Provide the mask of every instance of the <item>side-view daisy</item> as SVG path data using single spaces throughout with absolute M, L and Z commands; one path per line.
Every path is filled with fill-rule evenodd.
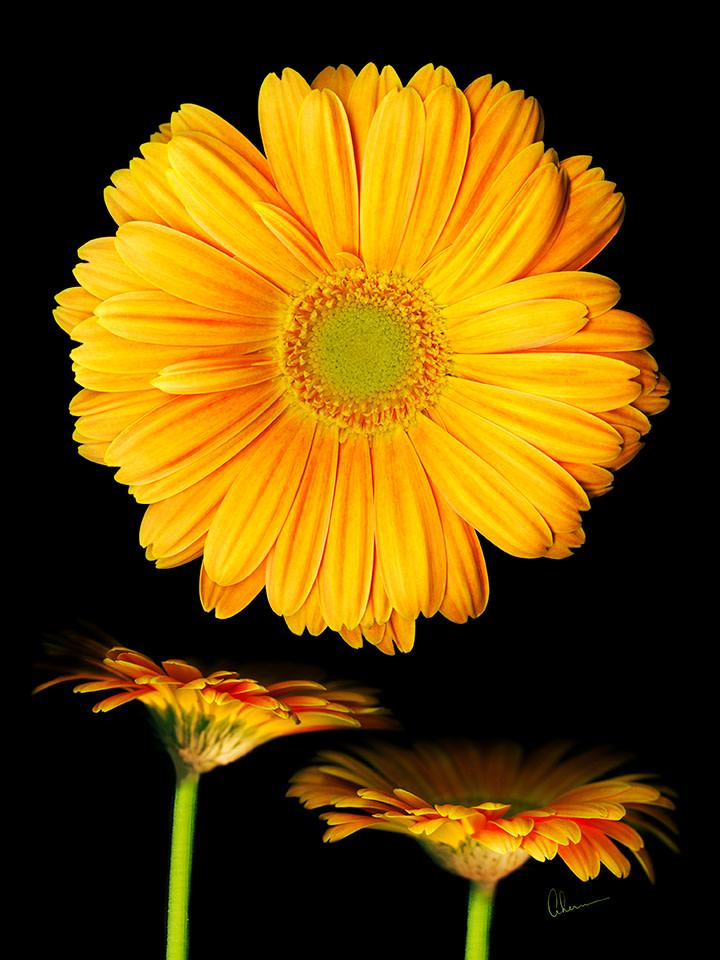
M 334 729 L 398 727 L 387 711 L 379 706 L 373 690 L 347 683 L 321 683 L 315 680 L 257 681 L 231 669 L 205 673 L 185 660 L 173 659 L 158 664 L 139 652 L 113 644 L 109 638 L 91 637 L 70 630 L 49 643 L 46 648 L 60 675 L 36 688 L 35 693 L 62 682 L 84 681 L 75 686 L 75 692 L 104 694 L 92 711 L 103 713 L 135 700 L 145 704 L 163 743 L 175 764 L 176 782 L 170 864 L 166 960 L 187 960 L 189 937 L 188 907 L 199 776 L 218 766 L 232 763 L 259 745 L 276 738 L 306 732 Z
M 531 859 L 544 862 L 558 855 L 583 882 L 598 876 L 602 864 L 618 877 L 627 877 L 631 864 L 618 845 L 630 850 L 652 881 L 655 873 L 640 832 L 650 832 L 672 848 L 677 849 L 669 834 L 677 831 L 668 813 L 675 805 L 662 789 L 645 782 L 649 775 L 624 775 L 596 780 L 628 758 L 599 747 L 566 758 L 570 744 L 556 741 L 526 755 L 518 744 L 506 741 L 484 744 L 460 740 L 415 743 L 410 750 L 387 742 L 354 749 L 352 754 L 323 750 L 313 764 L 294 775 L 288 795 L 296 797 L 309 809 L 332 807 L 319 815 L 329 824 L 323 839 L 333 842 L 366 828 L 413 836 L 440 866 L 471 881 L 468 944 L 468 957 L 486 957 L 490 915 L 497 882 Z
M 71 403 L 83 456 L 118 469 L 115 477 L 147 508 L 139 535 L 149 559 L 168 568 L 202 557 L 200 588 L 203 605 L 220 617 L 233 616 L 265 588 L 270 605 L 297 634 L 332 628 L 356 648 L 366 639 L 386 653 L 411 650 L 419 614 L 463 622 L 482 613 L 488 599 L 488 579 L 478 536 L 517 557 L 566 557 L 584 541 L 581 515 L 640 448 L 652 414 L 665 408 L 668 385 L 647 349 L 654 338 L 645 321 L 617 307 L 619 287 L 609 278 L 582 270 L 615 234 L 623 219 L 624 199 L 587 155 L 562 159 L 542 142 L 543 118 L 536 100 L 484 75 L 460 91 L 448 69 L 426 65 L 404 86 L 394 68 L 368 64 L 357 75 L 346 66 L 324 69 L 311 85 L 293 69 L 265 78 L 258 102 L 264 154 L 231 125 L 207 109 L 186 103 L 113 179 L 105 198 L 117 232 L 83 245 L 75 275 L 79 285 L 59 293 L 56 320 L 80 345 L 71 354 L 81 391 Z
M 374 690 L 350 683 L 295 679 L 271 682 L 266 678 L 279 672 L 272 664 L 252 668 L 263 673 L 266 682 L 244 676 L 242 672 L 224 669 L 206 673 L 183 659 L 170 659 L 158 664 L 142 653 L 73 631 L 67 631 L 46 645 L 46 652 L 62 674 L 36 687 L 35 693 L 66 681 L 75 682 L 74 692 L 110 694 L 94 704 L 93 713 L 106 712 L 138 699 L 148 710 L 153 723 L 179 771 L 200 774 L 239 759 L 258 746 L 276 738 L 308 732 L 339 728 L 394 729 L 398 724 L 378 702 Z M 288 668 L 288 672 L 302 673 L 302 668 Z

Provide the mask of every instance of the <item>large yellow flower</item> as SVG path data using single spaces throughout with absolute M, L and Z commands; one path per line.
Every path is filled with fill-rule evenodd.
M 585 155 L 562 161 L 542 143 L 542 116 L 537 102 L 485 75 L 460 92 L 447 69 L 425 66 L 404 87 L 394 70 L 367 65 L 357 76 L 347 66 L 323 71 L 311 86 L 292 69 L 264 80 L 258 108 L 265 156 L 225 120 L 198 106 L 184 105 L 108 188 L 105 199 L 119 230 L 81 247 L 76 286 L 58 295 L 57 321 L 81 344 L 72 354 L 81 391 L 71 404 L 83 455 L 112 467 L 146 509 L 140 536 L 148 557 L 164 568 L 202 557 L 201 602 L 222 618 L 240 611 L 265 587 L 271 606 L 296 633 L 334 629 L 356 648 L 366 638 L 386 653 L 412 648 L 416 617 L 440 612 L 456 623 L 480 615 L 487 601 L 487 574 L 476 532 L 516 557 L 564 557 L 583 542 L 581 514 L 639 448 L 651 414 L 664 408 L 667 385 L 646 349 L 653 337 L 642 319 L 614 307 L 620 294 L 613 280 L 581 270 L 620 227 L 624 200 Z
M 570 744 L 557 741 L 525 756 L 519 745 L 511 742 L 480 744 L 465 740 L 418 743 L 410 750 L 386 743 L 356 750 L 357 756 L 323 750 L 316 764 L 295 774 L 289 796 L 296 796 L 310 809 L 328 805 L 336 809 L 320 814 L 330 824 L 323 839 L 334 842 L 366 827 L 411 835 L 446 869 L 474 881 L 492 885 L 531 858 L 542 862 L 558 855 L 583 882 L 597 876 L 602 864 L 618 877 L 627 877 L 631 865 L 616 843 L 629 848 L 653 881 L 653 867 L 637 828 L 651 831 L 673 849 L 677 849 L 667 833 L 676 829 L 667 812 L 675 804 L 656 787 L 642 782 L 648 775 L 624 775 L 598 781 L 594 779 L 627 758 L 599 748 L 563 760 Z

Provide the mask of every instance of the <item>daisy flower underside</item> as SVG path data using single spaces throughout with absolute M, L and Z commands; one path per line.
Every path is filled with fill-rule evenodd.
M 69 631 L 47 649 L 60 659 L 62 675 L 37 687 L 35 693 L 61 682 L 83 680 L 73 690 L 82 693 L 111 693 L 93 706 L 93 712 L 105 712 L 137 699 L 150 710 L 155 726 L 175 763 L 200 773 L 233 762 L 269 740 L 293 734 L 338 728 L 395 729 L 398 724 L 379 706 L 373 690 L 349 683 L 321 683 L 314 680 L 295 679 L 264 683 L 230 670 L 219 670 L 206 674 L 185 660 L 173 659 L 157 664 L 148 657 L 126 647 L 115 646 Z M 276 671 L 269 664 L 265 672 Z
M 657 787 L 642 782 L 649 775 L 627 775 L 601 780 L 594 779 L 628 758 L 599 747 L 564 760 L 569 743 L 552 743 L 525 756 L 517 743 L 505 742 L 483 745 L 465 740 L 415 744 L 411 750 L 385 743 L 357 749 L 355 755 L 323 750 L 316 763 L 294 775 L 288 795 L 297 797 L 307 808 L 334 807 L 320 816 L 330 824 L 323 839 L 334 842 L 366 827 L 414 836 L 442 867 L 472 880 L 493 884 L 532 858 L 541 862 L 559 856 L 582 881 L 597 877 L 602 864 L 618 877 L 627 877 L 631 865 L 616 843 L 630 849 L 652 881 L 653 867 L 639 830 L 652 832 L 673 850 L 677 849 L 669 834 L 677 831 L 667 812 L 675 806 Z
M 585 155 L 562 160 L 541 142 L 543 120 L 537 101 L 485 75 L 461 92 L 446 68 L 423 67 L 404 87 L 393 68 L 368 65 L 358 75 L 345 66 L 324 70 L 311 85 L 292 69 L 266 78 L 258 100 L 264 155 L 237 130 L 207 109 L 185 104 L 106 189 L 106 203 L 118 226 L 116 235 L 86 243 L 74 274 L 80 285 L 59 293 L 56 320 L 80 345 L 71 353 L 81 391 L 71 403 L 84 456 L 117 468 L 116 478 L 147 508 L 139 535 L 149 559 L 169 568 L 202 556 L 201 596 L 204 607 L 225 618 L 243 609 L 265 587 L 270 605 L 296 633 L 335 629 L 355 648 L 366 639 L 387 653 L 413 647 L 416 617 L 440 613 L 456 623 L 481 614 L 488 599 L 487 573 L 477 533 L 515 557 L 565 557 L 583 542 L 581 514 L 639 448 L 651 414 L 663 409 L 668 386 L 647 349 L 653 338 L 644 320 L 617 308 L 618 286 L 608 278 L 581 270 L 614 236 L 623 218 L 624 200 Z

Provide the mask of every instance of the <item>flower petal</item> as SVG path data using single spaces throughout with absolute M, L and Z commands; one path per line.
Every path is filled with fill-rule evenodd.
M 437 408 L 449 433 L 484 460 L 492 463 L 494 469 L 532 503 L 554 532 L 574 531 L 582 525 L 579 511 L 589 509 L 587 497 L 579 484 L 554 460 L 523 440 L 484 419 L 466 408 L 443 396 Z
M 269 338 L 269 332 L 263 318 L 235 316 L 231 313 L 200 306 L 160 290 L 135 290 L 105 299 L 95 309 L 101 327 L 120 337 L 139 342 L 181 346 L 189 348 L 231 344 L 235 346 L 250 344 L 250 350 L 260 341 Z
M 536 261 L 555 234 L 564 213 L 566 200 L 566 182 L 563 174 L 554 162 L 544 162 L 527 177 L 501 211 L 492 219 L 488 218 L 486 228 L 466 232 L 438 261 L 423 279 L 438 302 L 455 302 L 521 277 Z M 509 184 L 515 178 L 508 177 Z
M 83 245 L 78 251 L 79 256 L 89 262 L 79 263 L 73 271 L 75 278 L 90 294 L 102 300 L 115 295 L 140 288 L 145 285 L 140 275 L 132 269 L 122 260 L 117 251 L 115 238 L 99 238 Z
M 442 525 L 447 557 L 447 585 L 439 611 L 448 619 L 457 623 L 465 623 L 469 617 L 477 618 L 484 610 L 488 602 L 489 586 L 484 556 L 475 530 L 459 516 L 440 493 L 433 487 L 437 506 Z
M 526 393 L 542 396 L 595 412 L 610 410 L 632 402 L 641 392 L 640 386 L 632 380 L 640 372 L 637 367 L 609 357 L 583 354 L 548 353 L 511 353 L 500 355 L 457 355 L 454 359 L 454 371 L 456 376 L 504 387 Z
M 122 468 L 116 476 L 122 482 L 133 484 L 146 484 L 182 469 L 236 437 L 279 397 L 282 387 L 272 381 L 244 389 L 205 395 L 171 397 L 169 401 L 136 422 L 117 437 L 108 452 L 108 463 Z
M 318 428 L 315 433 L 303 476 L 294 502 L 268 561 L 266 575 L 268 600 L 273 610 L 280 615 L 295 613 L 305 601 L 316 578 L 325 546 L 333 501 L 338 458 L 338 443 L 337 430 Z
M 581 302 L 587 309 L 588 317 L 603 314 L 616 304 L 620 296 L 618 285 L 608 278 L 591 272 L 569 271 L 522 278 L 445 306 L 442 311 L 451 329 L 456 322 L 461 322 L 488 311 L 543 299 L 557 299 Z
M 377 438 L 372 447 L 375 506 L 375 529 L 379 565 L 385 588 L 393 607 L 406 618 L 414 619 L 421 613 L 431 617 L 438 609 L 445 591 L 447 571 L 443 534 L 437 508 L 423 465 L 403 429 Z M 406 563 L 409 557 L 413 558 L 412 564 Z
M 394 267 L 416 194 L 423 156 L 425 137 L 425 112 L 421 98 L 411 87 L 398 91 L 393 90 L 383 99 L 374 116 L 369 132 L 365 155 L 361 188 L 360 213 L 360 238 L 363 258 L 368 271 L 389 271 Z
M 261 87 L 258 106 L 261 135 L 274 180 L 279 192 L 286 200 L 295 214 L 309 227 L 313 224 L 305 202 L 298 159 L 297 132 L 299 115 L 303 102 L 310 92 L 310 85 L 293 69 L 284 69 L 280 79 L 274 74 L 267 75 Z
M 326 543 L 318 578 L 320 606 L 328 625 L 338 631 L 343 625 L 352 630 L 359 624 L 368 602 L 373 566 L 373 504 L 372 471 L 369 446 L 366 438 L 349 436 L 340 446 L 334 496 Z
M 339 266 L 336 254 L 342 251 L 357 255 L 359 243 L 358 230 L 358 185 L 351 134 L 346 113 L 338 97 L 329 90 L 314 90 L 307 96 L 300 111 L 298 133 L 298 161 L 300 165 L 302 188 L 315 232 L 331 261 Z
M 356 167 L 359 179 L 362 177 L 367 140 L 372 121 L 379 104 L 391 90 L 399 90 L 403 87 L 399 77 L 393 67 L 385 66 L 380 74 L 374 64 L 368 64 L 360 72 L 350 92 L 346 106 L 355 152 Z
M 209 531 L 205 549 L 205 566 L 209 577 L 221 586 L 236 583 L 249 575 L 269 552 L 287 518 L 300 482 L 311 447 L 315 428 L 314 421 L 285 410 L 260 436 L 245 448 L 237 458 L 235 480 L 220 506 Z
M 192 133 L 174 137 L 167 150 L 172 167 L 167 176 L 175 193 L 194 220 L 212 240 L 227 252 L 286 292 L 297 290 L 312 277 L 300 262 L 296 263 L 287 255 L 287 249 L 268 231 L 253 206 L 257 202 L 267 202 L 282 206 L 284 202 L 273 186 L 257 173 L 251 164 L 224 144 L 207 135 Z
M 456 87 L 440 86 L 433 91 L 425 101 L 426 120 L 424 150 L 417 190 L 395 267 L 412 276 L 428 256 L 443 228 L 454 203 L 465 165 L 470 133 L 470 115 L 466 100 Z
M 569 158 L 561 163 L 562 168 L 567 171 L 570 181 L 568 209 L 560 231 L 550 247 L 532 269 L 531 273 L 543 273 L 561 270 L 578 270 L 595 257 L 609 242 L 619 229 L 624 218 L 625 204 L 623 195 L 615 192 L 615 184 L 604 180 L 604 172 L 599 168 L 587 169 L 592 159 L 586 156 Z
M 215 310 L 236 313 L 245 316 L 275 318 L 282 317 L 287 307 L 287 296 L 277 287 L 246 266 L 209 245 L 161 225 L 135 222 L 122 225 L 118 230 L 116 242 L 117 249 L 124 262 L 153 286 L 189 302 Z
M 424 416 L 419 416 L 409 431 L 409 436 L 431 480 L 455 511 L 485 537 L 505 552 L 522 557 L 534 557 L 544 555 L 552 546 L 552 534 L 547 524 L 535 507 L 489 463 L 481 458 L 445 430 Z
M 602 463 L 612 461 L 620 453 L 622 438 L 618 431 L 602 419 L 572 405 L 502 387 L 456 378 L 450 378 L 444 392 L 445 396 L 530 443 L 555 459 L 579 462 Z
M 200 592 L 201 600 L 204 610 L 209 611 L 214 610 L 217 619 L 225 619 L 233 616 L 245 608 L 265 586 L 265 565 L 262 561 L 256 569 L 241 581 L 227 586 L 221 586 L 210 579 L 204 565 L 201 570 L 200 585 Z
M 450 344 L 456 353 L 480 354 L 524 350 L 556 342 L 572 335 L 586 325 L 587 311 L 584 304 L 570 300 L 546 299 L 508 305 L 475 315 L 463 322 L 453 324 L 449 331 Z
M 234 351 L 227 350 L 222 354 L 214 355 L 210 357 L 198 356 L 194 359 L 169 364 L 163 367 L 159 375 L 152 381 L 153 385 L 163 392 L 173 394 L 191 394 L 210 393 L 235 389 L 270 380 L 281 375 L 275 356 L 266 352 L 248 354 L 238 357 Z
M 522 91 L 509 92 L 507 85 L 497 84 L 492 90 L 502 94 L 496 101 L 497 93 L 490 94 L 487 104 L 493 101 L 491 108 L 482 114 L 471 98 L 473 110 L 472 134 L 469 146 L 467 163 L 454 207 L 436 246 L 438 252 L 453 243 L 469 220 L 489 186 L 519 152 L 540 138 L 542 129 L 542 113 L 535 98 L 525 98 Z

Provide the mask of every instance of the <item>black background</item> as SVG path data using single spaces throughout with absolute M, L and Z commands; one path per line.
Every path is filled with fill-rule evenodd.
M 156 659 L 183 657 L 213 665 L 268 658 L 323 665 L 332 677 L 350 677 L 376 685 L 412 736 L 510 736 L 531 746 L 561 736 L 587 746 L 606 742 L 638 755 L 632 768 L 655 771 L 681 791 L 678 821 L 684 828 L 680 858 L 650 841 L 659 880 L 653 888 L 637 864 L 624 882 L 605 872 L 590 885 L 578 882 L 560 860 L 530 864 L 500 884 L 493 933 L 493 958 L 671 956 L 695 936 L 684 907 L 697 845 L 688 814 L 696 800 L 698 751 L 709 738 L 702 688 L 710 628 L 699 610 L 704 591 L 696 553 L 708 507 L 698 473 L 705 456 L 699 444 L 701 406 L 694 389 L 703 365 L 705 315 L 697 297 L 696 229 L 707 212 L 691 107 L 703 93 L 678 24 L 655 24 L 654 41 L 605 16 L 582 25 L 516 18 L 492 29 L 478 14 L 441 23 L 359 16 L 321 17 L 317 10 L 290 21 L 276 11 L 260 12 L 260 21 L 229 23 L 211 7 L 161 25 L 122 16 L 47 23 L 42 44 L 28 43 L 16 90 L 22 108 L 15 159 L 29 186 L 11 187 L 28 233 L 15 266 L 25 278 L 7 358 L 19 375 L 9 426 L 10 488 L 5 510 L 19 529 L 10 608 L 22 611 L 10 639 L 26 665 L 40 657 L 41 635 L 88 620 Z M 67 404 L 76 391 L 67 354 L 73 344 L 51 319 L 53 293 L 71 284 L 77 246 L 114 231 L 101 194 L 110 177 L 183 101 L 207 105 L 259 143 L 255 104 L 263 76 L 292 65 L 310 81 L 325 65 L 346 62 L 357 71 L 368 61 L 394 64 L 405 82 L 425 62 L 447 65 L 462 88 L 486 72 L 538 98 L 546 116 L 545 141 L 564 156 L 588 152 L 627 196 L 627 216 L 620 233 L 590 267 L 620 282 L 623 308 L 642 314 L 656 331 L 654 354 L 673 386 L 671 407 L 655 420 L 646 447 L 586 516 L 587 543 L 571 560 L 519 561 L 485 544 L 492 596 L 485 615 L 465 625 L 419 620 L 414 652 L 389 658 L 369 646 L 354 652 L 335 634 L 293 636 L 260 595 L 249 609 L 225 622 L 202 612 L 197 591 L 198 564 L 160 572 L 145 560 L 137 536 L 142 510 L 107 469 L 77 456 Z M 288 778 L 320 748 L 353 739 L 316 734 L 278 740 L 201 780 L 194 876 L 191 953 L 192 957 L 274 955 L 360 957 L 463 956 L 466 884 L 437 868 L 410 839 L 368 831 L 328 847 L 318 817 L 284 796 Z M 68 685 L 29 699 L 26 691 L 47 675 L 28 672 L 20 690 L 21 827 L 29 870 L 17 890 L 32 910 L 24 956 L 163 957 L 167 858 L 173 779 L 171 763 L 154 742 L 139 704 L 95 717 L 92 696 L 73 696 Z M 545 902 L 551 888 L 563 889 L 571 905 L 611 898 L 564 916 L 550 918 Z

